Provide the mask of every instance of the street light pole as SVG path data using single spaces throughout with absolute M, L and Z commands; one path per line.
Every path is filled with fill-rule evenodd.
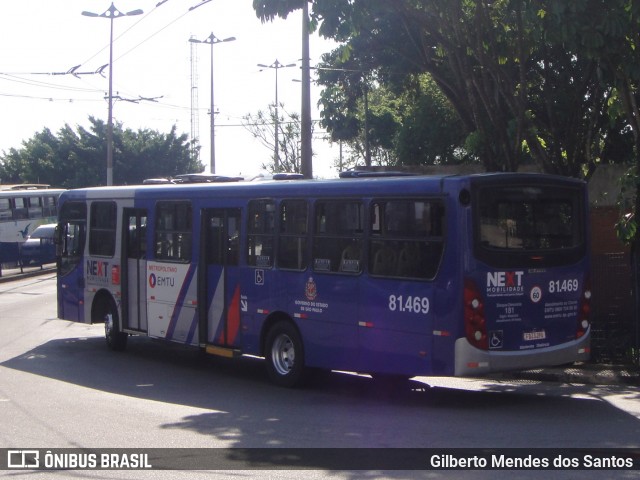
M 305 178 L 313 178 L 312 159 L 311 117 L 310 84 L 310 63 L 309 40 L 309 32 L 308 1 L 303 1 L 302 24 L 302 78 L 301 101 L 301 172 Z
M 212 33 L 204 40 L 198 40 L 191 37 L 188 42 L 209 44 L 211 48 L 211 57 L 210 74 L 211 78 L 210 93 L 211 100 L 210 107 L 211 111 L 210 128 L 210 173 L 215 174 L 215 121 L 214 98 L 214 75 L 213 48 L 214 44 L 233 41 L 237 38 L 233 37 L 229 37 L 224 39 L 219 39 Z
M 90 17 L 97 17 L 108 18 L 110 21 L 110 33 L 109 52 L 108 109 L 107 136 L 107 186 L 113 185 L 113 19 L 125 16 L 130 16 L 139 15 L 144 12 L 140 9 L 135 10 L 125 13 L 119 11 L 112 3 L 109 9 L 101 14 L 85 11 L 81 12 L 82 15 Z
M 297 65 L 295 63 L 284 65 L 282 64 L 276 59 L 274 63 L 270 65 L 259 64 L 256 66 L 263 68 L 270 68 L 275 70 L 275 136 L 274 159 L 274 170 L 277 174 L 280 169 L 279 146 L 279 124 L 278 101 L 278 70 L 281 68 L 295 67 Z

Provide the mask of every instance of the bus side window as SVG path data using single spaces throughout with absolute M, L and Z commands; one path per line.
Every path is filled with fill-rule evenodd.
M 6 221 L 12 219 L 11 203 L 9 199 L 10 198 L 0 198 L 0 221 Z
M 396 274 L 397 258 L 397 245 L 392 242 L 386 241 L 384 242 L 372 242 L 371 245 L 372 258 L 371 256 L 370 270 L 373 275 L 388 276 L 393 276 Z
M 105 256 L 113 256 L 115 252 L 116 234 L 117 208 L 114 202 L 109 201 L 107 202 L 92 202 L 90 213 L 91 211 L 89 238 L 89 253 L 92 255 Z
M 303 200 L 283 200 L 280 204 L 280 230 L 277 261 L 278 267 L 285 269 L 302 270 L 306 269 L 307 265 L 307 227 L 308 213 L 307 202 Z
M 207 213 L 206 222 L 206 243 L 204 246 L 206 254 L 206 260 L 208 264 L 236 266 L 239 264 L 239 244 L 240 218 L 241 214 L 239 209 L 216 209 Z
M 269 268 L 273 266 L 275 223 L 275 204 L 273 200 L 268 199 L 250 200 L 248 208 L 248 238 L 247 265 L 263 268 Z
M 129 217 L 129 222 L 127 226 L 129 232 L 127 236 L 127 250 L 129 258 L 146 259 L 146 242 L 147 220 L 147 216 L 140 216 L 138 220 L 135 215 Z M 139 223 L 139 230 L 138 227 L 138 221 Z
M 229 214 L 227 220 L 227 265 L 232 265 L 237 266 L 239 263 L 240 237 L 240 232 L 241 214 L 239 209 L 237 211 Z
M 372 275 L 377 276 L 424 279 L 435 278 L 443 250 L 443 240 L 442 236 L 444 217 L 444 209 L 439 201 L 412 199 L 394 200 L 380 200 L 372 204 L 371 216 L 372 238 L 370 242 L 369 270 Z
M 57 200 L 55 196 L 43 196 L 43 217 L 49 217 L 56 216 L 57 212 L 56 206 L 57 204 Z
M 81 261 L 84 250 L 86 227 L 86 216 L 87 210 L 85 202 L 68 202 L 63 205 L 60 213 L 59 234 L 60 245 L 58 247 L 58 251 L 60 258 L 60 275 L 63 276 L 75 269 Z
M 37 218 L 42 218 L 43 214 L 42 201 L 41 197 L 37 197 L 33 196 L 26 199 L 28 203 L 28 215 L 30 219 Z
M 84 224 L 74 222 L 65 224 L 63 228 L 64 235 L 63 244 L 63 255 L 70 257 L 74 257 L 82 255 L 83 248 Z
M 28 219 L 27 199 L 20 197 L 14 197 L 13 220 L 22 219 Z
M 314 221 L 315 225 L 312 250 L 314 270 L 318 272 L 336 272 L 352 274 L 359 274 L 362 270 L 362 265 L 364 218 L 364 208 L 361 202 L 342 200 L 330 200 L 316 203 Z
M 191 203 L 187 201 L 164 202 L 158 202 L 156 207 L 155 256 L 157 260 L 162 260 L 185 263 L 190 262 L 192 257 L 192 210 Z

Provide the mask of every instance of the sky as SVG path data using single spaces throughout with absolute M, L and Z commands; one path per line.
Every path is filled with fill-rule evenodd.
M 233 37 L 237 40 L 213 45 L 216 174 L 253 176 L 262 164 L 270 162 L 273 152 L 254 139 L 242 125 L 242 117 L 268 108 L 275 100 L 275 69 L 261 68 L 257 64 L 272 65 L 277 60 L 284 65 L 296 63 L 296 67 L 278 69 L 278 99 L 287 111 L 299 113 L 301 100 L 300 68 L 301 48 L 301 11 L 293 12 L 288 18 L 262 23 L 256 16 L 251 0 L 115 0 L 114 5 L 121 13 L 142 9 L 143 15 L 114 18 L 113 67 L 113 95 L 128 99 L 150 98 L 136 103 L 116 99 L 113 106 L 113 120 L 132 130 L 151 129 L 166 133 L 175 125 L 179 134 L 191 134 L 192 46 L 196 57 L 199 137 L 202 148 L 200 158 L 208 170 L 210 154 L 211 46 L 207 44 L 191 44 L 188 39 L 204 40 L 213 33 L 219 39 Z M 73 128 L 89 126 L 89 115 L 107 121 L 108 67 L 101 75 L 95 72 L 109 61 L 109 19 L 82 15 L 83 11 L 102 14 L 110 8 L 111 0 L 22 0 L 2 3 L 0 7 L 0 36 L 3 46 L 0 50 L 0 154 L 17 147 L 46 127 L 55 133 L 67 123 Z M 323 139 L 321 129 L 316 125 L 313 140 L 313 172 L 316 177 L 331 178 L 338 172 L 333 168 L 339 148 Z M 318 63 L 322 54 L 336 48 L 334 43 L 313 33 L 310 39 L 310 63 L 312 67 Z M 312 120 L 319 120 L 318 101 L 321 88 L 311 84 Z M 76 66 L 78 75 L 63 74 Z

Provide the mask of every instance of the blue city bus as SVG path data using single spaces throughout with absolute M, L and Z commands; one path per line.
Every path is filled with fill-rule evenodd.
M 51 188 L 47 185 L 39 184 L 18 184 L 14 185 L 0 185 L 0 264 L 18 264 L 21 259 L 21 246 L 39 225 L 57 222 L 57 205 L 58 197 L 63 190 Z
M 66 191 L 61 195 L 57 234 L 58 256 L 58 317 L 86 323 L 104 322 L 107 345 L 116 351 L 125 349 L 129 335 L 147 336 L 199 347 L 211 354 L 232 357 L 244 355 L 265 357 L 269 379 L 281 386 L 296 386 L 309 368 L 358 372 L 389 379 L 408 379 L 415 376 L 481 376 L 488 373 L 584 361 L 589 358 L 590 310 L 588 206 L 585 182 L 544 174 L 497 174 L 378 177 L 366 174 L 331 180 L 293 180 L 102 187 Z

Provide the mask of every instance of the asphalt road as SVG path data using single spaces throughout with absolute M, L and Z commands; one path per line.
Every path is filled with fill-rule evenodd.
M 102 325 L 82 325 L 56 319 L 55 274 L 49 274 L 0 284 L 0 448 L 174 448 L 260 448 L 275 447 L 296 448 L 454 448 L 640 448 L 640 391 L 636 387 L 572 385 L 531 381 L 514 382 L 443 378 L 417 378 L 407 389 L 391 389 L 367 377 L 337 372 L 320 375 L 306 388 L 294 390 L 278 388 L 268 383 L 263 363 L 259 359 L 226 360 L 203 356 L 194 350 L 137 337 L 131 339 L 126 353 L 110 352 L 105 345 Z M 310 471 L 268 471 L 182 472 L 65 471 L 41 473 L 0 471 L 0 476 L 28 478 L 330 478 L 575 478 L 578 472 L 556 471 L 512 471 L 420 472 L 403 470 L 379 472 L 329 470 L 320 465 Z M 580 478 L 638 478 L 638 472 L 608 472 L 580 471 Z

